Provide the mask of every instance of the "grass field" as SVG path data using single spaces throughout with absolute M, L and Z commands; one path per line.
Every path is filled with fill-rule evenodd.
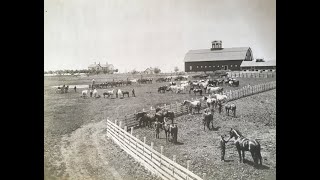
M 120 87 L 120 89 L 127 90 L 135 89 L 137 96 L 121 99 L 90 98 L 86 99 L 80 98 L 81 89 L 76 93 L 71 90 L 66 94 L 56 94 L 52 86 L 67 84 L 90 84 L 93 78 L 98 82 L 108 81 L 114 79 L 126 79 L 126 75 L 102 75 L 93 77 L 44 77 L 44 127 L 45 137 L 44 141 L 45 179 L 120 179 L 155 179 L 109 140 L 105 138 L 103 118 L 108 117 L 112 120 L 127 114 L 132 114 L 135 110 L 139 111 L 143 108 L 149 108 L 164 104 L 168 104 L 194 98 L 194 94 L 179 94 L 169 93 L 161 94 L 157 92 L 157 88 L 167 83 L 158 83 Z M 234 101 L 238 107 L 238 118 L 228 118 L 223 115 L 215 115 L 215 121 L 221 128 L 217 131 L 203 132 L 202 127 L 199 121 L 200 115 L 178 117 L 175 121 L 179 123 L 178 141 L 184 145 L 176 145 L 166 144 L 165 139 L 155 140 L 155 148 L 160 149 L 160 145 L 165 145 L 165 156 L 172 158 L 173 153 L 177 155 L 177 162 L 185 166 L 187 159 L 192 159 L 191 170 L 199 175 L 203 172 L 207 172 L 209 177 L 215 177 L 215 179 L 231 179 L 235 177 L 249 179 L 268 179 L 275 176 L 275 90 Z M 219 134 L 226 132 L 231 127 L 238 127 L 244 136 L 262 138 L 262 154 L 266 168 L 261 170 L 256 170 L 248 164 L 238 165 L 238 156 L 230 146 L 226 153 L 226 159 L 234 160 L 226 163 L 217 162 L 220 157 L 217 138 Z M 252 85 L 275 80 L 275 78 L 255 79 L 239 78 L 241 87 L 249 83 Z M 152 131 L 141 128 L 134 131 L 142 137 L 146 135 L 148 143 L 152 137 Z M 248 153 L 246 156 L 249 161 L 253 161 Z M 225 89 L 235 89 L 230 86 Z M 103 90 L 97 90 L 102 95 Z M 131 78 L 139 78 L 139 75 Z M 242 173 L 236 173 L 239 169 Z

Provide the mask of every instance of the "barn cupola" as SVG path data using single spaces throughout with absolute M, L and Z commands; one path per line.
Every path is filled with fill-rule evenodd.
M 222 48 L 222 41 L 220 40 L 214 40 L 216 41 L 212 41 L 212 46 L 211 50 L 223 49 Z

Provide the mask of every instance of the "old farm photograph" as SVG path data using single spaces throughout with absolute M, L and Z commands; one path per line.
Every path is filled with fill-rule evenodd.
M 250 180 L 263 180 L 276 179 L 276 0 L 119 0 L 44 0 L 44 180 L 51 180 L 173 180 L 243 179 Z

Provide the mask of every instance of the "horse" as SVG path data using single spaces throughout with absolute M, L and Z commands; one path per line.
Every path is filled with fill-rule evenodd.
M 165 132 L 166 142 L 168 141 L 168 137 L 170 134 L 170 123 L 166 120 L 168 119 L 164 118 L 163 127 L 163 128 Z
M 87 95 L 88 94 L 88 90 L 83 90 L 81 94 L 83 95 L 81 96 L 85 98 Z
M 167 89 L 167 86 L 162 86 L 158 88 L 158 93 L 161 93 L 162 91 L 164 94 Z
M 94 89 L 93 92 L 93 96 L 96 97 L 98 93 L 96 89 Z
M 103 93 L 105 99 L 106 94 L 108 96 L 109 98 L 111 94 L 113 98 L 114 90 L 113 88 L 111 91 L 108 91 Z
M 215 94 L 218 93 L 222 93 L 223 92 L 223 88 L 221 87 L 207 87 L 207 93 L 210 93 L 211 92 Z
M 235 118 L 236 116 L 236 105 L 234 104 L 229 104 L 225 105 L 226 114 L 229 116 L 229 111 L 231 110 L 233 113 Z
M 68 84 L 65 88 L 65 91 L 63 92 L 67 93 L 69 88 L 69 86 Z
M 209 113 L 210 110 L 209 109 L 205 110 L 205 111 L 203 115 L 205 117 L 203 118 L 204 132 L 205 130 L 206 125 L 209 130 L 210 130 L 210 121 L 212 125 L 212 130 L 213 128 L 213 115 L 210 111 Z
M 210 109 L 211 106 L 212 108 L 216 107 L 216 105 L 217 99 L 215 98 L 210 97 L 206 97 L 204 96 L 202 100 L 205 101 L 206 101 L 207 105 Z
M 165 110 L 163 113 L 164 117 L 169 118 L 167 119 L 171 119 L 173 125 L 174 121 L 173 123 L 174 119 L 175 115 L 174 116 L 174 111 Z
M 120 98 L 122 94 L 122 92 L 119 88 L 116 93 L 116 98 L 120 97 L 118 98 Z
M 214 94 L 216 96 L 217 100 L 218 101 L 222 103 L 225 102 L 227 102 L 227 96 L 226 95 Z
M 203 93 L 202 89 L 196 89 L 198 88 L 192 90 L 196 96 L 196 93 L 199 93 L 201 97 L 202 95 L 202 91 Z
M 245 156 L 245 151 L 250 151 L 251 154 L 256 166 L 257 166 L 259 161 L 260 161 L 260 166 L 262 166 L 262 162 L 261 149 L 260 143 L 255 139 L 253 139 L 245 138 L 238 130 L 231 128 L 230 132 L 230 136 L 228 140 L 227 140 L 228 142 L 231 138 L 235 138 L 235 142 L 234 142 L 237 149 L 239 156 L 240 162 L 241 164 L 241 160 L 244 164 Z M 242 160 L 241 157 L 241 151 L 242 153 Z
M 197 101 L 190 102 L 192 101 L 186 100 L 184 100 L 183 105 L 187 105 L 189 110 L 190 110 L 192 114 L 192 109 L 197 109 L 199 114 L 200 112 L 201 106 L 201 102 L 196 100 Z
M 156 121 L 155 120 L 155 116 L 152 115 L 147 113 L 148 112 L 139 112 L 135 114 L 136 120 L 137 121 L 139 121 L 139 126 L 140 128 L 142 123 L 143 126 L 148 126 L 149 128 L 153 127 L 151 126 L 152 122 Z
M 223 85 L 223 80 L 217 80 L 218 85 Z
M 123 98 L 126 93 L 129 98 L 129 92 L 127 91 L 122 91 Z

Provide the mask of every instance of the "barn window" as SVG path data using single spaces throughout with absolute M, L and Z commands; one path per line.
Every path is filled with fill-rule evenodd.
M 192 70 L 192 66 L 190 66 L 189 69 Z
M 199 68 L 198 65 L 197 68 Z
M 211 66 L 208 67 L 211 68 Z
M 203 66 L 200 67 L 203 68 Z
M 219 66 L 220 65 L 216 66 L 219 67 Z
M 237 65 L 234 66 L 237 67 Z
M 207 68 L 207 66 L 204 67 Z
M 213 67 L 215 67 L 214 65 Z
M 232 68 L 232 65 L 231 66 Z

